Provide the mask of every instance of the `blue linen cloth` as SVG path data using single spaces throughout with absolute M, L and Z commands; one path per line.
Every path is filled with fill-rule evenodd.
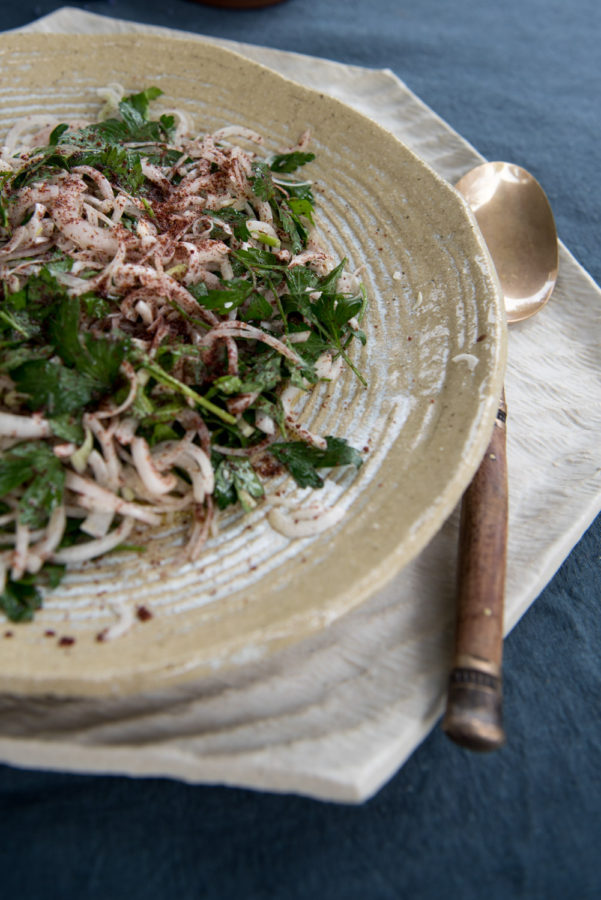
M 378 796 L 357 808 L 235 789 L 190 786 L 165 779 L 94 777 L 0 768 L 0 894 L 4 900 L 171 900 L 274 898 L 278 900 L 389 900 L 407 898 L 584 900 L 601 897 L 601 869 L 598 859 L 601 831 L 601 628 L 598 612 L 601 589 L 601 516 L 590 528 L 543 593 L 506 641 L 504 668 L 508 746 L 492 756 L 476 756 L 450 744 L 437 728 Z M 185 0 L 111 0 L 70 5 L 103 14 L 290 50 L 365 66 L 390 68 L 487 158 L 509 159 L 532 170 L 548 192 L 562 239 L 597 282 L 601 281 L 600 225 L 601 65 L 601 4 L 596 0 L 507 0 L 503 4 L 489 0 L 290 0 L 268 9 L 249 11 L 220 10 Z M 18 27 L 62 5 L 46 0 L 32 4 L 0 3 L 0 29 Z

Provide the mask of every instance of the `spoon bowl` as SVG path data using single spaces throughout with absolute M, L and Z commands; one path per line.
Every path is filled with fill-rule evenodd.
M 504 162 L 489 162 L 472 169 L 457 182 L 456 188 L 465 197 L 475 216 L 493 260 L 503 293 L 508 324 L 514 323 L 530 317 L 540 310 L 548 300 L 556 283 L 558 268 L 558 246 L 555 222 L 547 196 L 537 180 L 528 172 L 519 166 Z

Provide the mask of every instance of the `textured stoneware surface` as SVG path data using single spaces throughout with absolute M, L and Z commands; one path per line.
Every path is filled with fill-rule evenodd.
M 235 54 L 203 42 L 120 37 L 13 36 L 0 37 L 0 139 L 16 116 L 43 111 L 62 119 L 93 115 L 100 109 L 94 89 L 111 81 L 121 82 L 129 92 L 155 83 L 164 91 L 163 106 L 185 109 L 201 132 L 238 122 L 263 132 L 270 150 L 291 144 L 309 126 L 317 159 L 311 170 L 322 205 L 319 220 L 331 250 L 360 267 L 371 301 L 365 327 L 369 345 L 354 358 L 369 383 L 364 389 L 352 374 L 298 401 L 303 419 L 313 430 L 345 436 L 355 447 L 368 448 L 359 473 L 340 471 L 330 478 L 319 499 L 328 505 L 342 505 L 347 515 L 326 535 L 291 542 L 269 529 L 262 507 L 244 519 L 235 513 L 223 518 L 221 531 L 196 565 L 175 565 L 183 532 L 176 526 L 153 533 L 144 556 L 118 555 L 73 570 L 33 624 L 16 628 L 14 640 L 3 642 L 0 677 L 2 690 L 79 695 L 133 692 L 256 659 L 327 625 L 385 583 L 427 543 L 454 507 L 484 451 L 493 421 L 505 362 L 505 328 L 500 295 L 482 239 L 460 197 L 392 135 L 339 102 L 299 86 Z M 94 638 L 124 604 L 149 605 L 155 616 L 113 643 L 98 643 Z M 43 634 L 49 628 L 75 637 L 72 647 L 59 648 Z M 292 498 L 307 502 L 288 480 L 279 481 Z

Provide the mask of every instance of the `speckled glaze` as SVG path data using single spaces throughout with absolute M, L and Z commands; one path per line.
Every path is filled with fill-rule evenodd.
M 17 116 L 45 111 L 64 119 L 96 115 L 100 105 L 94 89 L 115 80 L 132 92 L 156 83 L 164 92 L 162 109 L 175 106 L 188 112 L 200 132 L 239 122 L 265 134 L 269 150 L 289 145 L 309 126 L 317 158 L 310 168 L 320 206 L 319 225 L 331 250 L 361 271 L 371 302 L 366 320 L 367 348 L 354 350 L 354 361 L 369 383 L 365 389 L 350 371 L 333 385 L 299 397 L 297 408 L 310 429 L 344 437 L 365 453 L 360 471 L 339 470 L 330 477 L 319 498 L 327 506 L 340 505 L 346 512 L 341 522 L 324 535 L 291 542 L 268 527 L 264 505 L 245 517 L 235 512 L 223 516 L 220 531 L 195 565 L 178 561 L 185 528 L 177 522 L 149 534 L 146 555 L 113 554 L 104 560 L 74 568 L 32 624 L 10 627 L 14 637 L 1 643 L 0 690 L 32 694 L 105 695 L 145 691 L 230 666 L 254 660 L 328 625 L 387 581 L 423 548 L 453 509 L 476 468 L 492 429 L 505 363 L 505 323 L 499 287 L 479 231 L 460 196 L 388 132 L 341 103 L 299 86 L 231 52 L 203 42 L 146 37 L 24 36 L 0 36 L 0 139 Z M 114 620 L 118 608 L 142 605 L 154 616 L 114 642 L 97 642 L 96 635 Z M 278 478 L 269 486 L 302 503 L 307 501 L 288 479 Z M 70 646 L 56 646 L 64 635 L 76 639 Z

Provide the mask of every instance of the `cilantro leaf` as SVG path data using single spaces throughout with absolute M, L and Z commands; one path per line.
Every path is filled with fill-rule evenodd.
M 320 449 L 300 441 L 274 443 L 270 446 L 269 450 L 287 469 L 300 487 L 307 487 L 320 488 L 325 484 L 318 474 L 316 469 L 352 465 L 358 468 L 362 465 L 362 459 L 360 453 L 348 444 L 345 439 L 328 436 L 326 449 Z
M 54 277 L 59 272 L 66 272 L 71 271 L 73 264 L 73 258 L 59 250 L 56 250 L 53 254 L 52 258 L 47 262 L 44 268 Z
M 125 189 L 133 193 L 138 193 L 145 181 L 141 165 L 142 154 L 134 148 L 121 144 L 160 144 L 171 139 L 175 123 L 172 116 L 163 115 L 157 120 L 148 120 L 148 104 L 162 94 L 159 88 L 152 87 L 123 98 L 119 105 L 120 119 L 110 118 L 71 132 L 65 124 L 58 125 L 50 135 L 48 146 L 34 152 L 33 156 L 13 178 L 11 183 L 13 188 L 17 189 L 56 168 L 71 170 L 74 166 L 89 165 L 97 168 Z
M 23 287 L 18 291 L 7 296 L 3 305 L 5 311 L 9 309 L 18 312 L 22 312 L 29 316 L 32 324 L 35 320 L 39 325 L 48 316 L 57 297 L 65 295 L 65 290 L 58 282 L 50 266 L 55 267 L 55 263 L 43 266 L 37 274 L 31 275 Z

